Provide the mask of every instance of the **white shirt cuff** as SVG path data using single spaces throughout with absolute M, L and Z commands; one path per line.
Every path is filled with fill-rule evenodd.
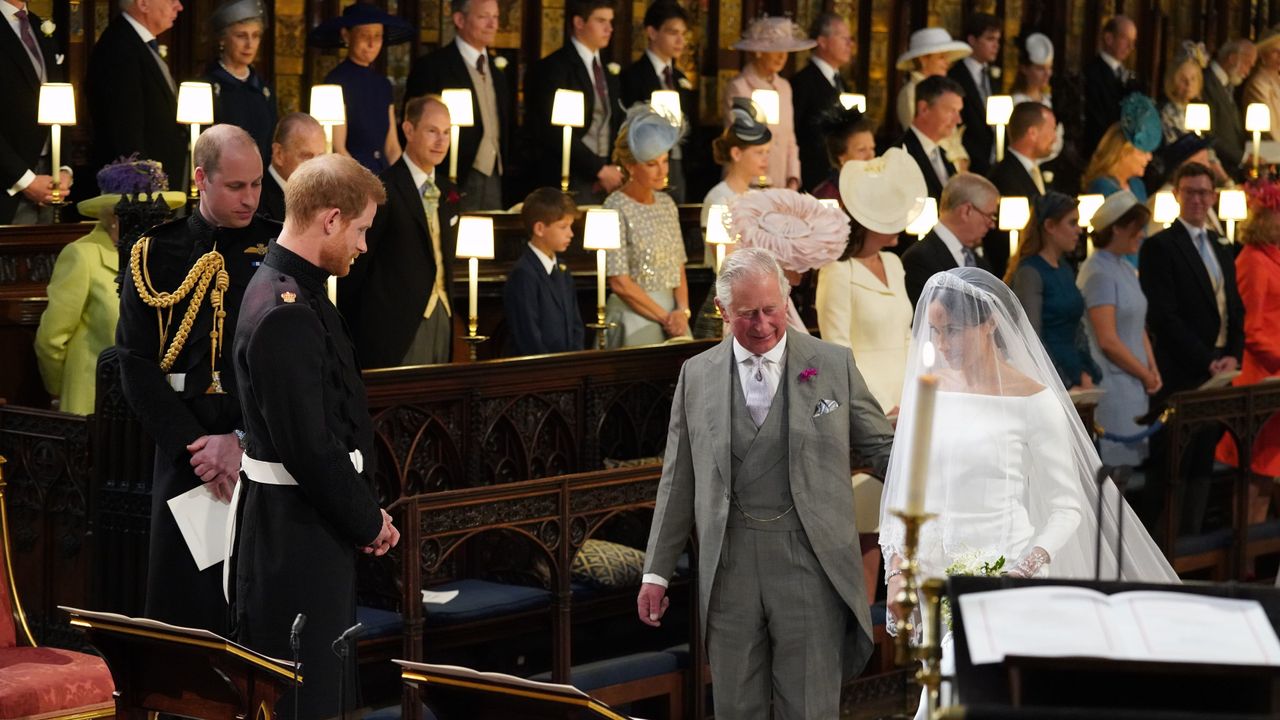
M 642 578 L 642 583 L 647 583 L 659 585 L 664 588 L 668 588 L 668 581 L 664 578 L 656 574 L 650 573 L 645 573 Z
M 36 176 L 33 171 L 27 170 L 7 191 L 9 196 L 14 196 L 24 191 L 34 180 Z

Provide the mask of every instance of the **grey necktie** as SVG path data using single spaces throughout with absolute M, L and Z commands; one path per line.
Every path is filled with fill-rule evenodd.
M 1223 282 L 1222 270 L 1210 243 L 1206 230 L 1200 228 L 1195 235 L 1195 244 L 1210 277 L 1215 293 L 1220 288 Z
M 158 41 L 154 38 L 146 42 L 151 50 L 152 55 L 172 92 L 177 93 L 177 87 L 166 62 L 160 54 Z
M 772 400 L 770 396 L 768 379 L 764 371 L 765 364 L 769 362 L 765 357 L 758 355 L 754 355 L 743 362 L 751 365 L 745 385 L 745 398 L 747 407 L 754 423 L 759 427 L 763 424 L 767 417 Z
M 940 147 L 935 147 L 930 155 L 931 163 L 940 182 L 945 185 L 949 179 L 949 174 L 946 168 L 942 155 L 942 151 Z
M 964 267 L 976 267 L 976 256 L 973 250 L 967 247 L 962 247 L 962 254 L 964 261 Z

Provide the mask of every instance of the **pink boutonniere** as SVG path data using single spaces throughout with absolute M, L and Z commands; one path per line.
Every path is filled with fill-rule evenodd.
M 798 379 L 801 382 L 808 382 L 819 374 L 817 368 L 810 367 L 804 370 L 799 374 Z

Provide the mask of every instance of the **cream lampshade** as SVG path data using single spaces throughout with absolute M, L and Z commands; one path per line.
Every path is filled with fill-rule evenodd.
M 603 350 L 606 346 L 606 331 L 608 327 L 605 317 L 606 263 L 606 251 L 621 249 L 620 216 L 616 209 L 592 208 L 587 211 L 584 226 L 584 249 L 596 251 L 597 269 L 597 323 L 593 326 L 597 331 L 598 347 Z
M 998 225 L 1000 230 L 1009 232 L 1009 254 L 1011 258 L 1015 256 L 1018 243 L 1019 234 L 1026 226 L 1030 218 L 1030 211 L 1029 200 L 1025 197 L 1016 196 L 1012 197 L 1001 197 L 999 203 Z
M 1078 196 L 1079 222 L 1080 227 L 1091 228 L 1091 221 L 1095 213 L 1101 206 L 1105 200 L 1104 196 L 1100 194 L 1086 194 Z
M 726 222 L 728 211 L 727 206 L 722 204 L 713 204 L 708 211 L 708 216 L 706 234 L 706 243 L 715 246 L 715 269 L 717 276 L 724 260 L 727 245 L 735 244 L 736 239 L 728 233 Z
M 862 94 L 850 93 L 840 93 L 839 100 L 842 106 L 847 110 L 855 107 L 862 113 L 866 113 L 866 96 Z
M 1200 135 L 1211 130 L 1211 124 L 1210 109 L 1208 105 L 1204 103 L 1189 103 L 1186 108 L 1184 122 L 1186 128 L 1189 132 L 1193 132 Z
M 923 198 L 924 204 L 922 212 L 906 227 L 905 231 L 910 234 L 918 238 L 922 238 L 930 232 L 939 221 L 937 200 L 931 197 Z
M 1160 191 L 1154 196 L 1153 221 L 1161 224 L 1167 227 L 1170 224 L 1178 217 L 1180 209 L 1179 204 L 1171 191 Z
M 656 90 L 651 94 L 650 105 L 658 113 L 670 119 L 675 123 L 680 123 L 683 119 L 682 109 L 680 105 L 679 92 L 672 90 Z
M 1004 148 L 1005 128 L 1009 121 L 1013 110 L 1013 100 L 1011 95 L 993 95 L 987 98 L 986 107 L 986 118 L 987 124 L 995 127 L 995 152 L 997 161 L 1003 160 L 1004 154 Z
M 1236 189 L 1220 190 L 1218 213 L 1220 219 L 1226 221 L 1227 236 L 1233 243 L 1235 240 L 1235 223 L 1247 219 L 1248 215 L 1246 196 L 1243 190 Z
M 777 125 L 780 121 L 780 104 L 778 92 L 773 90 L 753 90 L 751 98 L 754 103 L 764 117 L 764 122 L 769 125 Z
M 40 86 L 38 102 L 37 123 L 44 125 L 76 125 L 76 115 L 74 89 L 70 83 L 45 83 Z
M 483 259 L 494 259 L 494 248 L 493 218 L 464 215 L 459 218 L 456 251 L 457 258 L 468 258 L 469 303 L 468 336 L 476 337 L 478 325 L 478 260 Z

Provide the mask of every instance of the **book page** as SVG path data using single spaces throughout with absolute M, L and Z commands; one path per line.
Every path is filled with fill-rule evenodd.
M 1230 385 L 1233 380 L 1241 374 L 1240 370 L 1222 372 L 1212 376 L 1196 389 L 1201 390 L 1224 388 Z
M 1118 618 L 1123 614 L 1125 623 L 1132 625 L 1142 645 L 1142 654 L 1130 659 L 1158 659 L 1162 661 L 1229 664 L 1280 666 L 1280 641 L 1260 604 L 1254 600 L 1214 597 L 1194 594 L 1151 591 L 1136 591 L 1112 595 L 1111 601 Z
M 1051 657 L 1091 656 L 1096 657 L 1115 657 L 1120 654 L 1123 638 L 1111 630 L 1107 616 L 1109 612 L 1107 596 L 1089 589 L 1066 586 L 1040 586 L 964 594 L 959 600 L 970 657 L 974 665 L 1001 662 L 1008 655 Z

